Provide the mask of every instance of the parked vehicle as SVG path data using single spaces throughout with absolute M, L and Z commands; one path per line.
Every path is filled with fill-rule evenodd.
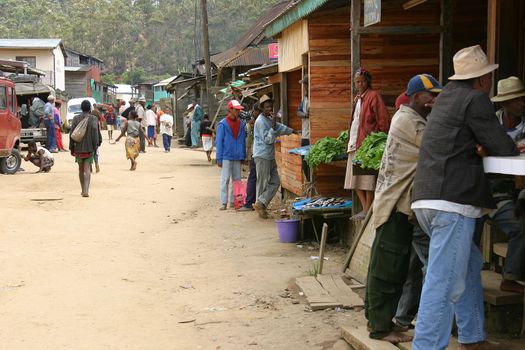
M 37 112 L 33 107 L 35 97 L 37 97 L 41 100 L 40 104 L 47 102 L 47 97 L 51 94 L 55 95 L 55 90 L 48 85 L 39 82 L 25 81 L 15 81 L 18 104 L 20 106 L 26 105 L 25 111 L 23 108 L 21 119 L 22 125 L 21 138 L 21 142 L 25 144 L 31 141 L 38 142 L 43 145 L 45 144 L 47 135 L 46 129 L 43 124 L 43 122 L 38 122 L 38 116 L 33 116 L 34 121 L 31 121 L 31 114 L 43 114 L 43 110 L 41 105 L 41 111 Z
M 21 123 L 18 114 L 17 96 L 15 90 L 15 85 L 13 81 L 6 78 L 0 77 L 0 173 L 7 174 L 15 174 L 19 169 L 21 164 L 20 145 Z
M 65 126 L 67 132 L 75 115 L 81 113 L 81 105 L 82 101 L 87 100 L 91 103 L 92 106 L 97 103 L 95 99 L 91 97 L 86 97 L 82 98 L 74 98 L 69 100 L 67 104 L 67 110 L 66 121 Z

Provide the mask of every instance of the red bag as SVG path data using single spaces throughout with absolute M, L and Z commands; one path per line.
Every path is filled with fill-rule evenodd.
M 245 203 L 247 192 L 247 180 L 235 180 L 237 181 L 233 181 L 234 197 L 234 208 L 236 209 L 240 209 Z

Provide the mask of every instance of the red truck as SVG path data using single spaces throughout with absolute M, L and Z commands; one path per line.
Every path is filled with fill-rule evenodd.
M 21 122 L 18 116 L 17 98 L 15 88 L 15 83 L 11 80 L 0 76 L 0 173 L 7 174 L 14 174 L 19 170 L 21 163 L 20 148 Z

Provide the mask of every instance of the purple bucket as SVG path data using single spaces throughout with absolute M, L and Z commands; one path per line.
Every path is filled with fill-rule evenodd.
M 285 243 L 293 243 L 298 241 L 299 237 L 299 221 L 301 220 L 295 219 L 287 219 L 283 220 L 275 220 L 277 227 L 280 242 Z

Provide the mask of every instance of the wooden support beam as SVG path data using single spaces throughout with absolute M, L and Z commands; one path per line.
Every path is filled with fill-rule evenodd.
M 498 14 L 498 10 L 499 0 L 488 0 L 488 10 L 487 33 L 487 54 L 489 62 L 493 63 L 497 61 L 497 48 Z M 497 83 L 497 79 L 493 79 L 493 85 Z M 493 94 L 491 90 L 491 95 Z
M 281 87 L 280 91 L 281 97 L 281 104 L 280 109 L 282 112 L 282 118 L 281 122 L 286 125 L 288 125 L 288 98 L 287 100 L 288 95 L 287 78 L 287 73 L 280 73 L 281 77 Z
M 441 25 L 437 26 L 388 26 L 378 27 L 380 26 L 360 27 L 359 30 L 359 34 L 370 34 L 393 35 L 397 35 L 426 34 L 438 34 L 443 31 L 443 27 Z
M 445 84 L 447 79 L 453 74 L 453 65 L 452 61 L 453 55 L 452 49 L 453 36 L 452 38 L 453 28 L 453 0 L 442 0 L 441 5 L 441 16 L 440 23 L 443 29 L 441 33 L 440 42 L 440 75 L 439 79 L 442 84 Z
M 360 51 L 360 31 L 361 5 L 362 0 L 355 0 L 351 2 L 351 54 L 352 76 L 352 100 L 356 93 L 355 87 L 353 83 L 353 76 L 359 68 L 361 64 Z

